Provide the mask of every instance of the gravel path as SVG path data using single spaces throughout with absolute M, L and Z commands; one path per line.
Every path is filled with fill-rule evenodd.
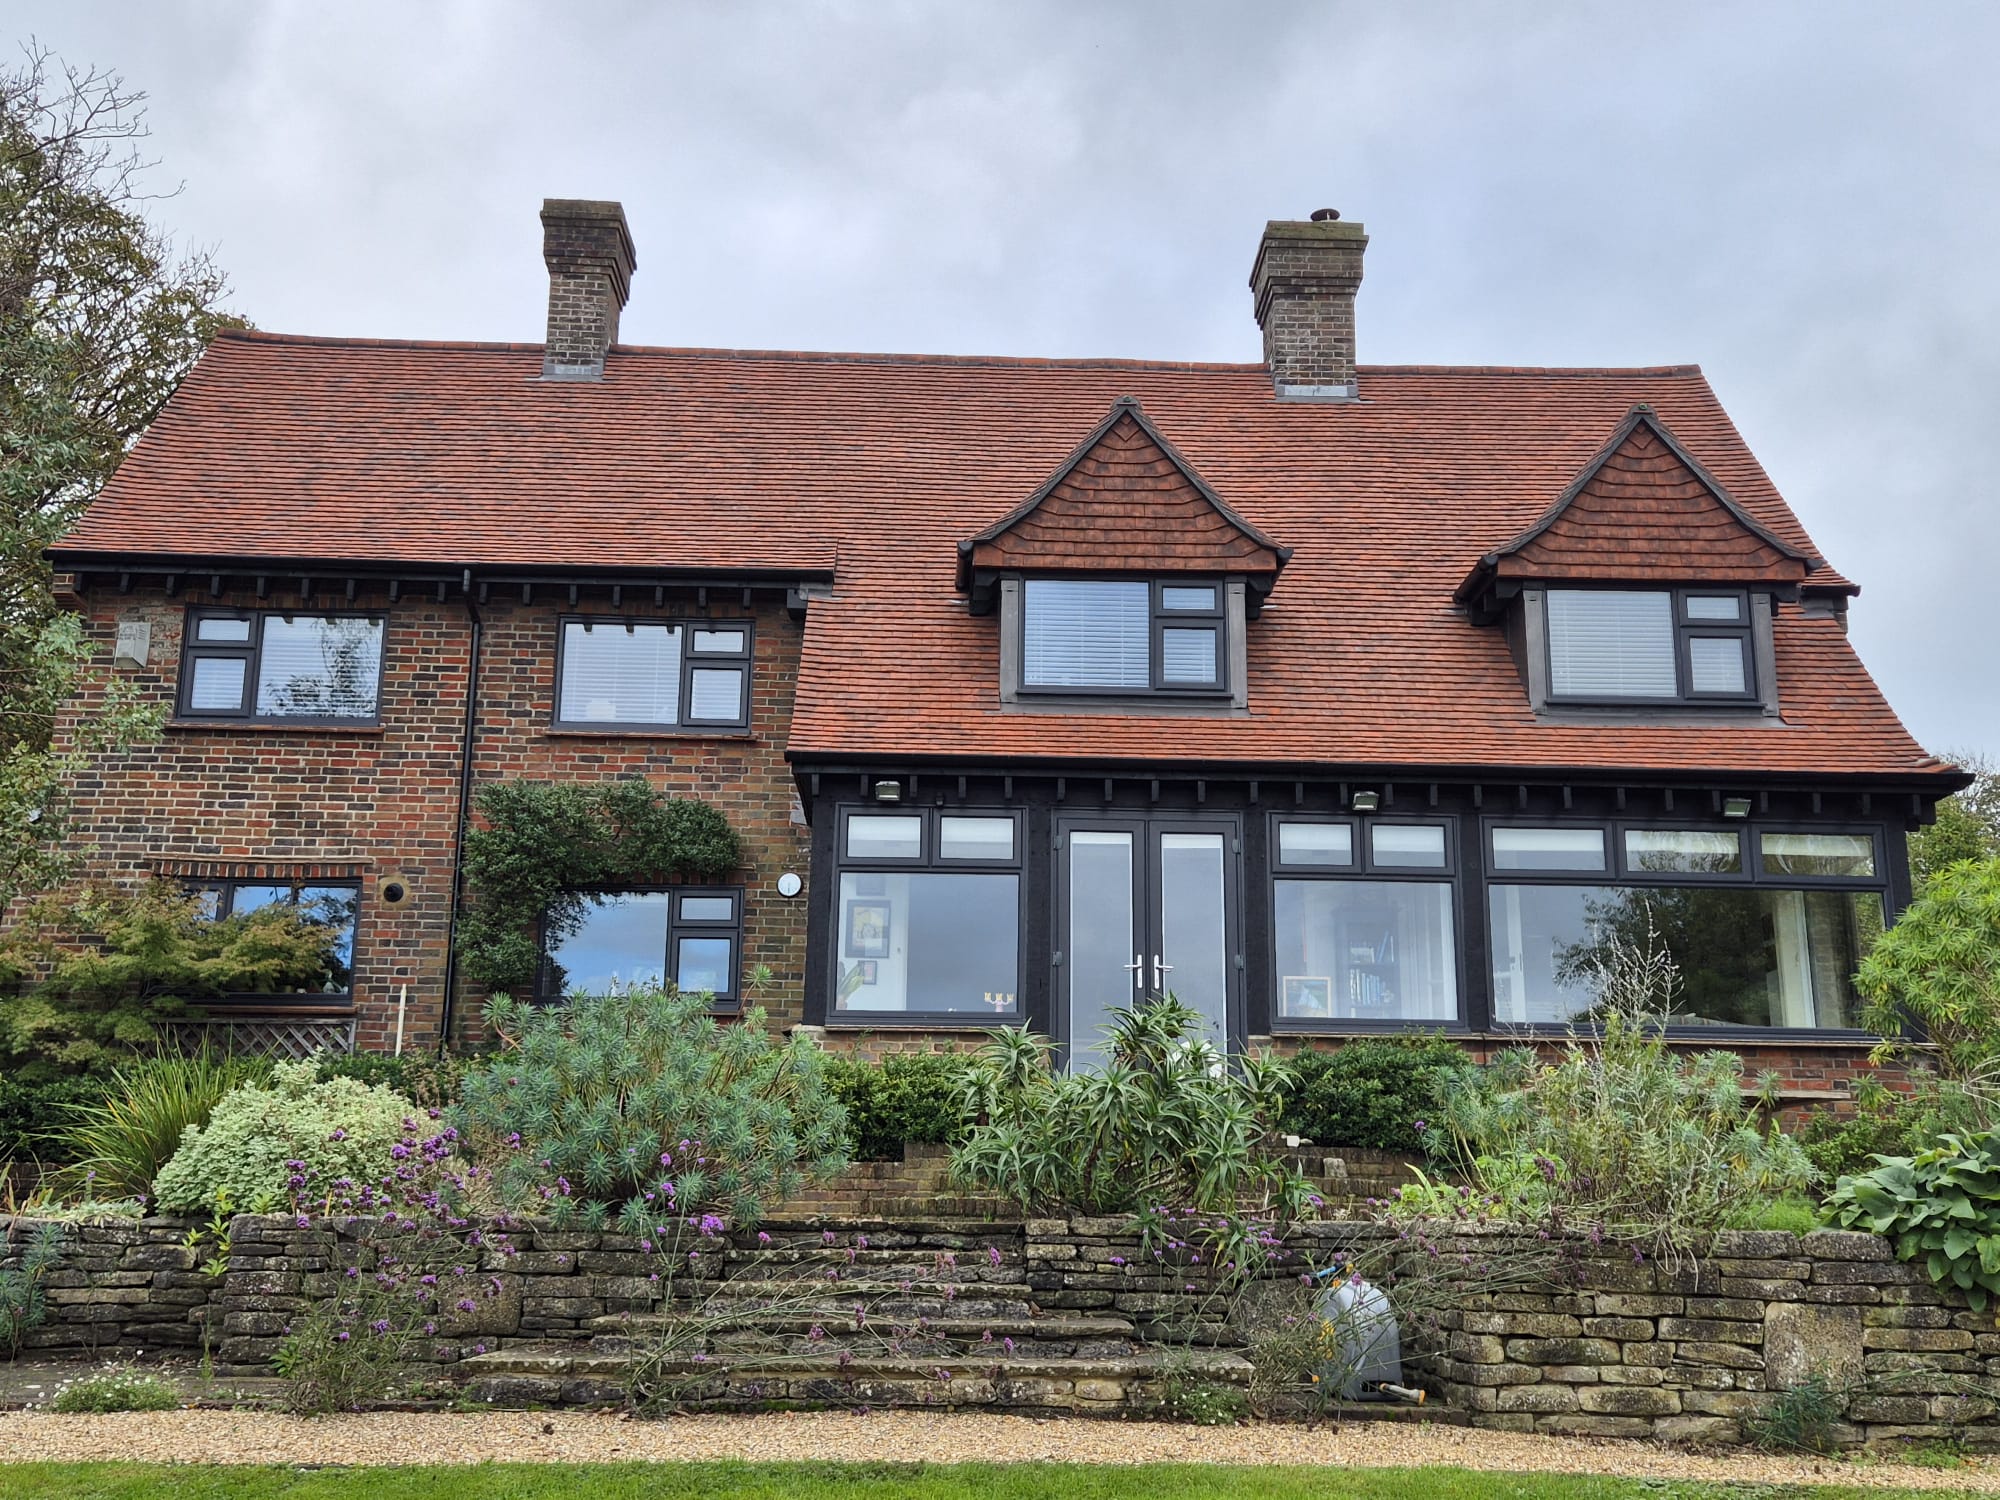
M 1694 1456 L 1636 1442 L 1561 1439 L 1408 1424 L 1350 1423 L 1335 1432 L 1286 1427 L 1200 1428 L 1143 1423 L 916 1412 L 713 1415 L 640 1423 L 591 1413 L 365 1414 L 310 1421 L 257 1412 L 223 1410 L 101 1416 L 0 1413 L 0 1461 L 116 1459 L 185 1463 L 374 1464 L 718 1459 L 844 1459 L 861 1460 L 1290 1463 L 1369 1467 L 1444 1465 L 1499 1471 L 1593 1473 L 1664 1479 L 1886 1486 L 2000 1494 L 2000 1464 L 1987 1460 L 1943 1471 L 1886 1463 L 1844 1464 L 1758 1455 Z

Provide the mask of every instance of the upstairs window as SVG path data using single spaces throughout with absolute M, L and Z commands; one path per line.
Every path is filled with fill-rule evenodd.
M 384 622 L 380 616 L 311 614 L 274 611 L 198 610 L 190 615 L 184 645 L 180 711 L 184 717 L 333 723 L 377 721 L 382 666 Z
M 748 727 L 751 626 L 749 620 L 688 622 L 608 618 L 563 620 L 559 658 L 555 722 L 558 727 L 610 729 L 690 729 L 741 730 Z
M 1022 685 L 1027 690 L 1079 693 L 1217 693 L 1227 690 L 1224 595 L 1220 583 L 1205 581 L 1151 581 L 1104 579 L 1028 579 L 1023 586 L 1022 639 Z
M 1591 590 L 1550 588 L 1545 595 L 1551 701 L 1579 703 L 1676 703 L 1751 702 L 1757 697 L 1749 596 L 1739 592 L 1690 590 Z

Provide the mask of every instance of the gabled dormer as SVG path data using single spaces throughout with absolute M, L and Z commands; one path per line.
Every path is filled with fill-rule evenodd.
M 959 545 L 958 583 L 974 614 L 1000 614 L 1002 701 L 1093 698 L 1213 700 L 1245 704 L 1247 621 L 1256 617 L 1291 552 L 1232 511 L 1159 432 L 1133 398 L 1124 397 L 1020 507 Z
M 1671 709 L 1779 711 L 1771 622 L 1776 600 L 1793 598 L 1820 560 L 1778 537 L 1747 514 L 1683 447 L 1649 406 L 1638 405 L 1532 527 L 1481 557 L 1454 596 L 1476 625 L 1505 624 L 1534 709 Z

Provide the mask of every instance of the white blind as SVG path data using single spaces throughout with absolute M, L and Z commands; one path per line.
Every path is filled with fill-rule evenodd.
M 368 619 L 270 615 L 263 622 L 256 711 L 261 715 L 336 718 L 371 718 L 376 715 L 382 639 L 382 622 Z
M 698 666 L 691 672 L 689 716 L 692 721 L 734 723 L 742 717 L 742 669 L 733 667 L 708 668 Z
M 1211 627 L 1171 627 L 1162 630 L 1162 677 L 1167 683 L 1207 685 L 1217 682 L 1217 631 Z
M 1041 687 L 1150 688 L 1150 584 L 1109 580 L 1028 580 L 1024 590 L 1024 683 Z
M 1677 696 L 1672 595 L 1666 592 L 1551 590 L 1546 594 L 1552 690 L 1557 696 L 1642 698 Z
M 1689 640 L 1690 664 L 1690 683 L 1693 691 L 1703 693 L 1744 693 L 1746 689 L 1744 640 L 1738 636 L 1721 637 L 1694 637 Z
M 618 622 L 568 622 L 565 628 L 558 717 L 565 723 L 628 723 L 671 725 L 678 722 L 681 627 L 642 623 L 629 626 Z

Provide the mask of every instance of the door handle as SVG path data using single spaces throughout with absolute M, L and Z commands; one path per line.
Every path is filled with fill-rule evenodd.
M 1154 979 L 1153 988 L 1155 992 L 1164 992 L 1164 975 L 1171 972 L 1175 966 L 1162 963 L 1161 956 L 1156 954 L 1152 959 Z
M 1132 974 L 1135 987 L 1143 986 L 1144 980 L 1144 961 L 1142 955 L 1135 953 L 1133 962 L 1123 966 L 1128 973 Z

